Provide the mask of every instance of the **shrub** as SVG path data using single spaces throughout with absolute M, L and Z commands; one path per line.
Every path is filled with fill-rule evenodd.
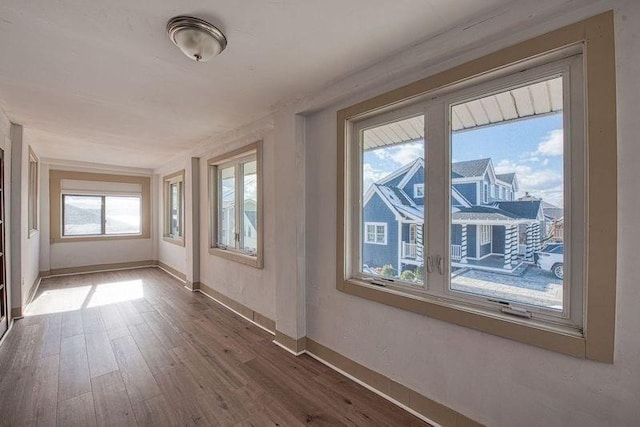
M 404 270 L 401 274 L 401 279 L 403 280 L 410 281 L 414 281 L 416 278 L 416 274 L 411 270 Z
M 396 271 L 391 264 L 387 264 L 383 266 L 380 271 L 380 274 L 384 276 L 391 276 L 391 277 L 395 276 L 396 272 Z

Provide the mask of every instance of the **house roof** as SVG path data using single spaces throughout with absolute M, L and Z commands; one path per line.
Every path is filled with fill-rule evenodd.
M 406 219 L 421 220 L 423 217 L 423 208 L 417 206 L 409 196 L 402 190 L 396 187 L 387 186 L 378 184 L 374 184 L 374 186 L 380 196 L 387 205 L 391 207 L 395 214 Z
M 245 209 L 244 213 L 255 230 L 256 228 L 257 230 L 256 222 L 257 224 L 257 215 L 256 211 L 246 211 Z
M 496 174 L 496 177 L 500 180 L 507 183 L 512 184 L 514 179 L 516 175 L 515 173 L 506 173 L 504 174 Z
M 512 222 L 521 219 L 515 214 L 500 209 L 496 207 L 488 206 L 473 206 L 466 208 L 459 208 L 457 212 L 452 212 L 452 221 L 499 221 Z
M 492 205 L 502 210 L 510 213 L 520 218 L 529 219 L 538 219 L 541 207 L 541 201 L 537 200 L 523 201 L 506 201 L 496 202 Z
M 475 177 L 482 176 L 486 170 L 491 160 L 490 158 L 480 159 L 460 162 L 452 163 L 452 177 Z

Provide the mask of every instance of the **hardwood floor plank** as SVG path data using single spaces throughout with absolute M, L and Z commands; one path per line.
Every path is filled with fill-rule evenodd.
M 118 370 L 118 365 L 114 355 L 109 336 L 107 332 L 103 331 L 104 332 L 92 333 L 85 335 L 89 368 L 91 378 L 97 377 L 113 371 Z
M 160 390 L 145 360 L 132 337 L 128 336 L 112 340 L 112 344 L 118 365 L 127 391 L 132 403 L 146 400 L 160 394 Z
M 150 369 L 152 374 L 160 373 L 176 366 L 177 362 L 170 352 L 166 351 L 147 324 L 142 324 L 129 326 L 129 330 L 145 360 Z
M 62 401 L 91 391 L 91 386 L 85 339 L 84 334 L 63 338 L 61 342 L 60 365 L 59 369 L 58 392 L 58 400 Z
M 93 397 L 91 392 L 83 394 L 60 402 L 58 402 L 57 417 L 57 425 L 60 427 L 92 427 L 97 425 L 94 407 Z
M 22 320 L 17 321 L 0 349 L 0 397 L 0 425 L 119 426 L 133 425 L 152 426 L 267 426 L 337 425 L 360 426 L 425 426 L 423 422 L 308 356 L 294 357 L 272 343 L 273 336 L 201 294 L 188 292 L 181 283 L 156 268 L 97 273 L 44 279 L 38 292 L 38 305 Z M 75 311 L 58 312 L 76 307 Z
M 74 336 L 83 334 L 84 332 L 82 321 L 82 315 L 80 311 L 69 311 L 62 314 L 62 326 L 61 335 L 62 339 Z
M 91 379 L 97 424 L 99 426 L 112 426 L 116 427 L 125 426 L 136 426 L 137 424 L 131 404 L 123 381 L 119 371 L 114 371 Z

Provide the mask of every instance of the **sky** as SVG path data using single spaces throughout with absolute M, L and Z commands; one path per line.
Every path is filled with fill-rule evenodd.
M 452 161 L 456 162 L 486 158 L 491 158 L 497 174 L 515 172 L 520 184 L 520 190 L 515 197 L 521 197 L 527 192 L 559 207 L 563 207 L 563 150 L 562 113 L 471 130 L 454 133 L 452 140 Z M 419 157 L 424 157 L 423 142 L 418 142 L 392 147 L 365 151 L 363 158 L 363 182 L 365 191 L 373 183 Z

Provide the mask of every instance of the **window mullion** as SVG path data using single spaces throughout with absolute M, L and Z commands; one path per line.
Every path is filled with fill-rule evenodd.
M 102 195 L 104 196 L 101 196 L 101 233 L 102 235 L 106 235 L 106 196 Z
M 242 248 L 241 239 L 242 234 L 241 229 L 243 213 L 243 189 L 244 185 L 243 168 L 241 162 L 237 162 L 235 168 L 236 177 L 235 181 L 236 189 L 235 193 L 236 201 L 236 207 L 235 211 L 236 217 L 234 230 L 235 236 L 235 248 L 239 250 Z
M 430 293 L 440 295 L 444 294 L 447 272 L 447 266 L 449 255 L 446 244 L 448 237 L 447 204 L 449 199 L 447 191 L 448 179 L 446 163 L 447 159 L 448 145 L 446 138 L 448 128 L 444 101 L 436 101 L 426 105 L 425 122 L 425 155 L 426 159 L 425 180 L 426 191 L 425 216 L 427 243 L 425 254 L 431 257 L 433 268 L 427 274 L 427 288 Z M 437 264 L 440 257 L 444 269 L 441 274 Z

